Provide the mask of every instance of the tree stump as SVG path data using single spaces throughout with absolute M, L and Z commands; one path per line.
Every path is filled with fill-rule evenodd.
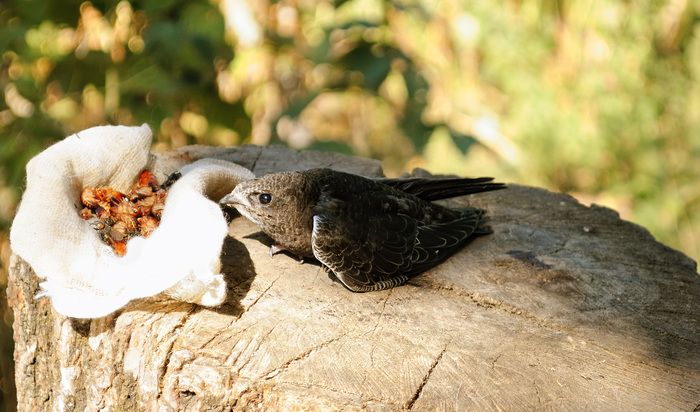
M 205 308 L 160 296 L 134 301 L 110 316 L 93 320 L 75 320 L 55 313 L 48 298 L 35 299 L 39 280 L 26 262 L 16 256 L 12 258 L 8 294 L 14 313 L 16 379 L 19 410 L 214 410 L 482 410 L 698 410 L 700 403 L 700 281 L 694 261 L 654 240 L 646 229 L 620 219 L 616 212 L 599 206 L 585 207 L 569 196 L 512 184 L 509 189 L 447 200 L 448 206 L 473 206 L 486 209 L 495 233 L 478 239 L 443 264 L 392 290 L 355 294 L 333 281 L 318 263 L 302 263 L 287 255 L 268 256 L 271 240 L 243 217 L 233 219 L 221 258 L 228 287 L 227 303 L 217 308 Z M 273 171 L 326 167 L 368 175 L 381 175 L 381 166 L 374 161 L 335 154 L 267 147 L 214 148 L 191 146 L 167 154 L 182 161 L 212 156 L 242 164 L 259 175 Z

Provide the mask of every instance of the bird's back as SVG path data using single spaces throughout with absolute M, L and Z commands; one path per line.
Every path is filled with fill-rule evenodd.
M 378 180 L 328 169 L 314 169 L 304 172 L 309 180 L 315 183 L 317 195 L 317 208 L 327 209 L 331 205 L 340 213 L 352 216 L 393 213 L 406 215 L 426 223 L 451 221 L 460 217 L 461 213 L 433 203 L 417 195 L 422 195 L 430 199 L 438 199 L 447 198 L 446 193 L 464 193 L 465 180 L 451 179 L 449 186 L 438 182 L 439 190 L 433 190 L 429 188 L 430 179 L 413 180 L 410 185 L 402 185 L 395 182 L 402 179 Z M 401 190 L 405 188 L 410 191 Z

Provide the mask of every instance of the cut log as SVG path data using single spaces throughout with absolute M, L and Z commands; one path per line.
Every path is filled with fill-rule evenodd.
M 289 255 L 268 256 L 271 240 L 243 217 L 233 219 L 221 258 L 228 287 L 227 303 L 217 308 L 205 308 L 159 296 L 132 302 L 115 314 L 95 320 L 74 320 L 55 313 L 48 298 L 35 299 L 40 281 L 25 261 L 12 257 L 8 295 L 14 314 L 16 379 L 19 410 L 325 410 L 593 410 L 698 410 L 700 403 L 700 283 L 695 261 L 655 241 L 646 229 L 620 219 L 616 212 L 599 206 L 585 207 L 569 196 L 512 184 L 509 189 L 448 200 L 448 206 L 471 206 L 486 209 L 495 233 L 478 239 L 443 264 L 392 290 L 355 294 L 333 281 L 318 263 L 301 263 Z M 373 176 L 382 174 L 379 162 L 319 152 L 295 152 L 284 148 L 247 146 L 235 148 L 188 147 L 166 154 L 181 161 L 212 157 L 238 162 L 260 175 L 272 171 L 326 167 Z

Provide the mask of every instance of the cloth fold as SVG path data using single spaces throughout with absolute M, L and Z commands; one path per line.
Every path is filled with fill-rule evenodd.
M 55 144 L 33 158 L 27 165 L 27 187 L 12 225 L 10 236 L 12 250 L 30 264 L 37 275 L 43 279 L 41 296 L 51 297 L 55 310 L 64 315 L 79 318 L 94 318 L 106 315 L 122 307 L 130 300 L 154 295 L 164 291 L 176 299 L 209 306 L 221 304 L 225 298 L 225 283 L 220 272 L 220 254 L 228 225 L 216 202 L 240 182 L 254 177 L 253 173 L 239 165 L 216 159 L 203 159 L 187 165 L 179 170 L 182 175 L 168 191 L 159 227 L 148 238 L 136 237 L 128 241 L 126 254 L 121 258 L 99 238 L 99 234 L 77 214 L 81 207 L 80 194 L 86 186 L 106 186 L 126 193 L 149 162 L 152 135 L 149 126 L 138 127 L 100 126 L 79 132 Z

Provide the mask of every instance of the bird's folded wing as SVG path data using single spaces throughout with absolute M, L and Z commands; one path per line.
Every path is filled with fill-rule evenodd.
M 479 224 L 479 213 L 468 213 L 453 222 L 427 225 L 411 217 L 400 214 L 389 214 L 359 215 L 350 219 L 338 213 L 332 208 L 320 208 L 314 219 L 312 242 L 315 257 L 335 273 L 336 277 L 353 291 L 367 291 L 384 289 L 402 284 L 408 279 L 438 264 L 465 245 Z
M 436 177 L 428 178 L 413 177 L 411 178 L 377 178 L 373 180 L 389 186 L 390 186 L 428 201 L 444 199 L 471 194 L 503 189 L 507 187 L 505 184 L 492 182 L 493 178 L 489 177 L 473 178 L 460 178 L 444 177 L 440 178 Z
M 414 219 L 398 215 L 383 215 L 352 221 L 343 217 L 327 215 L 314 215 L 314 226 L 312 240 L 314 255 L 322 263 L 329 267 L 340 281 L 353 291 L 367 291 L 389 288 L 404 282 L 407 278 L 403 273 L 410 269 L 412 264 L 410 260 L 415 242 L 416 230 Z

